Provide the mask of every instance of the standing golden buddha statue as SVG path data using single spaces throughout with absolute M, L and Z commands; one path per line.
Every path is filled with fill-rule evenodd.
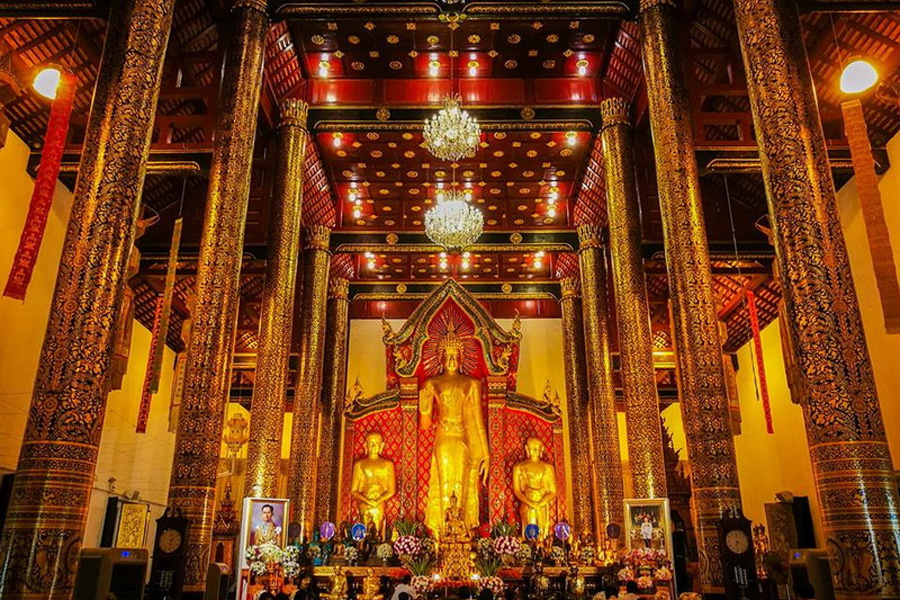
M 385 503 L 396 494 L 396 479 L 394 462 L 380 456 L 384 446 L 383 436 L 377 432 L 370 432 L 365 439 L 366 457 L 355 461 L 353 466 L 350 491 L 353 498 L 357 500 L 359 509 L 359 520 L 368 527 L 373 524 L 379 535 L 383 537 L 385 533 Z
M 525 450 L 528 457 L 514 466 L 512 474 L 513 480 L 513 493 L 520 502 L 520 513 L 523 530 L 528 524 L 534 524 L 538 526 L 541 538 L 547 536 L 550 531 L 550 504 L 555 499 L 557 492 L 555 472 L 552 466 L 541 459 L 545 448 L 543 442 L 536 438 L 529 438 L 525 444 Z
M 420 426 L 424 431 L 435 425 L 434 448 L 431 463 L 426 516 L 426 524 L 437 537 L 443 529 L 445 511 L 451 506 L 450 499 L 454 495 L 459 499 L 466 526 L 471 530 L 478 526 L 479 518 L 478 479 L 480 474 L 483 483 L 487 482 L 489 459 L 489 449 L 481 405 L 482 389 L 480 380 L 460 372 L 465 343 L 455 332 L 452 324 L 437 346 L 444 372 L 439 375 L 429 378 L 423 383 L 419 397 Z

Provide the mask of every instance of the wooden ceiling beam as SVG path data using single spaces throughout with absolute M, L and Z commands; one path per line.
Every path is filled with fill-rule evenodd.
M 46 0 L 0 0 L 0 18 L 10 17 L 20 19 L 104 18 L 108 12 L 109 0 L 57 0 L 53 2 L 46 2 Z

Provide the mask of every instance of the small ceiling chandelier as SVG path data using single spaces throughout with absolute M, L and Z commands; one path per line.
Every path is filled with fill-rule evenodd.
M 461 109 L 461 97 L 457 95 L 446 95 L 443 100 L 443 108 L 435 115 L 425 121 L 424 130 L 424 146 L 439 159 L 451 161 L 456 161 L 462 158 L 474 156 L 480 140 L 480 128 L 476 120 L 465 111 Z
M 424 217 L 426 235 L 434 242 L 450 250 L 461 249 L 471 245 L 479 238 L 483 230 L 484 218 L 480 210 L 469 204 L 470 193 L 454 189 L 449 191 L 439 190 L 437 196 L 437 203 Z

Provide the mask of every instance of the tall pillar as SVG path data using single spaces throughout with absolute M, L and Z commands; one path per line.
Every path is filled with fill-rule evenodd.
M 791 335 L 807 393 L 804 409 L 807 434 L 837 598 L 900 598 L 900 503 L 858 304 L 836 204 L 835 192 L 796 6 L 780 0 L 740 0 L 735 7 L 763 173 Z
M 280 469 L 285 404 L 288 382 L 298 265 L 300 252 L 304 165 L 307 136 L 306 123 L 308 106 L 304 101 L 288 100 L 282 104 L 279 127 L 279 147 L 269 235 L 269 251 L 260 313 L 259 346 L 251 410 L 245 491 L 246 496 L 274 497 L 278 495 L 278 476 Z
M 349 280 L 343 277 L 334 277 L 329 284 L 326 324 L 325 352 L 323 366 L 323 376 L 321 434 L 317 478 L 316 521 L 320 523 L 329 520 L 337 522 L 337 503 L 341 469 L 340 454 L 342 427 L 342 416 L 346 391 L 349 327 Z
M 297 381 L 293 409 L 293 420 L 288 489 L 292 507 L 292 521 L 301 523 L 303 537 L 308 538 L 313 524 L 316 486 L 317 446 L 318 420 L 322 387 L 325 332 L 330 258 L 329 245 L 330 229 L 323 226 L 314 226 L 307 230 L 303 259 L 302 313 L 300 317 L 300 335 L 301 345 Z
M 612 361 L 610 349 L 606 267 L 601 241 L 601 230 L 598 225 L 585 224 L 578 227 L 584 335 L 586 354 L 587 379 L 592 417 L 595 460 L 593 471 L 596 477 L 597 495 L 595 502 L 599 519 L 597 524 L 602 534 L 610 523 L 624 526 L 624 487 L 622 474 L 614 384 L 612 377 Z
M 186 370 L 169 493 L 169 504 L 178 507 L 190 521 L 186 545 L 184 593 L 195 595 L 203 592 L 212 533 L 215 493 L 225 409 L 230 389 L 230 373 L 239 297 L 239 281 L 264 54 L 264 41 L 269 22 L 264 0 L 236 0 L 232 8 L 233 32 L 226 54 L 223 81 L 216 127 L 196 286 L 196 307 L 186 365 Z
M 629 106 L 623 98 L 608 98 L 601 103 L 602 128 L 601 132 L 609 229 L 609 240 L 621 362 L 620 369 L 623 386 L 629 456 L 635 498 L 654 498 L 667 496 L 659 404 L 652 351 L 652 332 L 641 248 L 641 227 L 629 117 Z
M 572 511 L 573 525 L 576 531 L 595 533 L 594 513 L 591 501 L 592 492 L 591 475 L 593 468 L 590 459 L 590 432 L 588 416 L 589 405 L 582 310 L 578 279 L 574 277 L 567 277 L 560 280 L 561 294 L 561 310 L 563 333 L 563 343 L 570 451 L 572 462 L 572 492 L 573 504 Z
M 174 0 L 129 0 L 116 3 L 110 18 L 70 216 L 13 489 L 0 544 L 0 597 L 7 598 L 69 598 L 72 592 L 75 562 L 87 519 L 107 397 L 107 379 L 116 328 L 115 322 L 123 296 L 126 266 L 132 244 L 159 92 L 161 71 L 172 23 Z
M 734 445 L 730 428 L 726 384 L 723 372 L 717 320 L 717 307 L 713 296 L 710 264 L 693 139 L 690 105 L 685 82 L 684 61 L 679 52 L 677 13 L 673 0 L 641 0 L 639 21 L 641 29 L 642 48 L 662 219 L 683 418 L 691 470 L 692 499 L 699 548 L 701 581 L 706 591 L 723 586 L 716 523 L 724 511 L 741 505 Z

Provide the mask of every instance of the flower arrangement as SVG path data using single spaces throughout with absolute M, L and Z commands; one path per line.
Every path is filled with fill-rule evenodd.
M 394 524 L 394 529 L 398 536 L 393 545 L 393 552 L 401 557 L 411 557 L 419 555 L 423 552 L 422 544 L 419 537 L 420 529 L 419 523 L 414 521 L 399 520 Z
M 654 600 L 670 600 L 671 596 L 669 590 L 664 588 L 658 588 L 654 596 Z
M 493 546 L 494 552 L 501 560 L 506 565 L 510 565 L 516 561 L 521 544 L 517 538 L 509 535 L 504 535 L 495 538 Z
M 490 557 L 494 556 L 494 539 L 487 537 L 477 539 L 476 546 L 477 552 L 480 557 L 490 558 Z
M 254 575 L 263 575 L 270 571 L 270 566 L 281 565 L 284 557 L 284 551 L 276 545 L 271 543 L 267 543 L 259 545 L 253 545 L 248 547 L 245 552 L 245 559 L 248 565 L 250 572 Z
M 501 598 L 505 588 L 505 582 L 498 576 L 494 575 L 494 576 L 483 577 L 478 580 L 478 590 L 486 590 L 490 591 L 494 598 Z
M 662 549 L 656 549 L 644 547 L 640 547 L 631 551 L 624 556 L 623 561 L 625 565 L 636 569 L 644 567 L 657 568 L 664 566 L 668 566 L 669 562 L 668 555 L 666 551 Z
M 393 546 L 388 542 L 383 542 L 377 546 L 376 551 L 376 557 L 385 562 L 389 561 L 394 555 Z
M 421 552 L 433 556 L 437 556 L 437 545 L 433 538 L 427 537 L 423 537 L 419 539 L 421 547 Z
M 282 565 L 284 576 L 288 578 L 296 577 L 300 572 L 300 557 L 301 555 L 300 548 L 296 546 L 287 546 L 284 550 Z
M 394 542 L 393 547 L 394 553 L 402 557 L 407 556 L 416 556 L 422 553 L 422 545 L 420 541 L 417 537 L 409 535 L 402 535 Z
M 636 578 L 636 582 L 639 588 L 646 590 L 654 588 L 654 580 L 652 576 L 648 575 L 642 575 Z
M 589 545 L 586 545 L 580 549 L 579 557 L 582 563 L 589 566 L 594 564 L 596 560 L 596 551 L 594 547 Z
M 413 589 L 417 597 L 424 597 L 433 590 L 434 586 L 432 578 L 426 575 L 414 575 L 410 581 L 410 585 Z
M 520 543 L 519 548 L 517 552 L 516 558 L 519 563 L 523 564 L 527 564 L 531 562 L 533 558 L 533 551 L 530 545 Z
M 678 600 L 702 600 L 701 594 L 694 592 L 683 592 L 678 596 Z
M 429 554 L 425 554 L 415 557 L 411 557 L 404 560 L 404 564 L 412 575 L 410 584 L 417 596 L 423 596 L 432 591 L 435 583 L 429 574 L 434 563 L 434 559 Z
M 352 546 L 347 546 L 345 549 L 345 557 L 349 565 L 356 565 L 358 561 L 360 556 L 360 552 L 356 547 Z
M 673 576 L 671 569 L 667 566 L 662 566 L 657 568 L 654 574 L 654 578 L 658 581 L 664 582 L 668 582 L 672 580 Z
M 566 560 L 566 555 L 565 551 L 562 547 L 558 546 L 553 546 L 550 552 L 550 559 L 556 566 L 560 566 L 564 564 Z
M 494 557 L 490 558 L 480 557 L 475 561 L 475 566 L 479 574 L 483 577 L 489 577 L 496 576 L 502 564 L 499 558 Z
M 320 558 L 322 554 L 322 550 L 320 546 L 316 544 L 317 545 L 312 545 L 307 546 L 306 553 L 311 560 L 315 560 Z

